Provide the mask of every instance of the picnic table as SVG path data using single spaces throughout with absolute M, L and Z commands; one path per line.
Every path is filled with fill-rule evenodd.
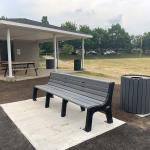
M 36 74 L 36 77 L 38 75 L 37 70 L 39 68 L 36 68 L 35 62 L 12 62 L 12 70 L 15 76 L 17 70 L 18 71 L 25 70 L 25 76 L 27 74 L 28 70 L 34 70 Z M 4 76 L 6 76 L 8 69 L 8 62 L 5 62 L 1 64 L 3 69 L 5 72 L 4 71 Z

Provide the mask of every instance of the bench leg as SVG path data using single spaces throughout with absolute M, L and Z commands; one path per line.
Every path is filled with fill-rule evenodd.
M 85 111 L 85 108 L 81 106 L 80 105 L 81 111 Z
M 25 75 L 27 75 L 28 69 L 29 67 L 28 63 L 26 67 Z
M 106 108 L 105 112 L 107 120 L 107 123 L 113 123 L 112 115 L 112 111 L 111 107 L 107 108 Z
M 92 108 L 91 109 L 87 109 L 86 122 L 84 131 L 85 130 L 87 132 L 91 131 L 92 126 L 92 122 L 94 111 Z
M 34 87 L 33 90 L 33 100 L 36 101 L 37 99 L 37 93 L 38 89 Z
M 6 68 L 4 73 L 4 77 L 6 77 L 7 72 L 8 68 Z
M 16 74 L 16 71 L 14 69 L 13 73 L 15 77 Z
M 33 66 L 35 69 L 34 68 L 36 75 L 37 77 L 38 75 L 37 69 L 38 70 L 35 65 L 34 63 Z
M 26 68 L 25 75 L 27 75 L 27 70 Z
M 36 68 L 35 71 L 37 77 L 38 75 L 37 69 Z
M 63 98 L 62 103 L 61 116 L 61 117 L 65 117 L 66 115 L 66 110 L 68 101 L 64 99 Z
M 45 108 L 49 108 L 50 100 L 50 99 L 52 96 L 52 94 L 48 93 L 46 93 L 46 97 Z

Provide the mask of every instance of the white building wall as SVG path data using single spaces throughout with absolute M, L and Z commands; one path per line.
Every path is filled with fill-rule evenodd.
M 37 63 L 35 64 L 38 64 L 39 58 L 39 47 L 38 42 L 32 41 L 13 41 L 14 47 L 14 57 L 15 61 L 33 61 Z

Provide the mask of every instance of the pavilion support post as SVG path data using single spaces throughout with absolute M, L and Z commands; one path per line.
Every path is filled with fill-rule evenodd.
M 53 37 L 54 51 L 54 70 L 57 71 L 57 39 L 55 33 Z
M 57 70 L 59 67 L 59 41 L 57 39 Z
M 84 62 L 85 57 L 84 59 L 85 53 L 85 41 L 83 37 L 82 40 L 82 70 L 86 69 L 85 68 L 85 60 Z
M 8 59 L 8 66 L 9 76 L 7 77 L 12 78 L 13 77 L 12 72 L 12 64 L 11 51 L 11 44 L 10 35 L 10 31 L 11 30 L 7 29 L 7 45 Z

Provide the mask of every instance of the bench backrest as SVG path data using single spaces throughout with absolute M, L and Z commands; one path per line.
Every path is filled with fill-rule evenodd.
M 101 101 L 106 102 L 110 100 L 111 102 L 114 85 L 114 82 L 105 81 L 92 79 L 91 78 L 81 77 L 73 75 L 61 73 L 57 73 L 53 72 L 50 76 L 49 82 L 48 84 L 64 88 L 66 88 L 66 90 L 69 90 L 79 94 L 87 96 L 95 99 Z

